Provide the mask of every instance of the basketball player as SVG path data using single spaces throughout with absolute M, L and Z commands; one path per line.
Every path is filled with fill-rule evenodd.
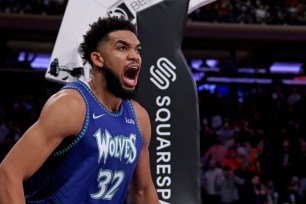
M 149 117 L 145 109 L 138 104 L 135 100 L 131 99 L 136 87 L 141 64 L 141 46 L 136 34 L 135 26 L 125 19 L 108 17 L 91 24 L 90 29 L 84 36 L 84 40 L 80 46 L 84 60 L 92 65 L 92 78 L 89 82 L 81 81 L 72 82 L 50 98 L 46 103 L 37 122 L 30 127 L 8 154 L 0 165 L 0 203 L 55 203 L 84 204 L 95 203 L 122 204 L 128 191 L 134 204 L 158 204 L 157 194 L 151 178 L 149 156 L 148 150 L 151 134 Z

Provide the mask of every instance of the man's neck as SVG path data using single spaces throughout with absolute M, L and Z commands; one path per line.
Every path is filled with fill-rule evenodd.
M 91 89 L 94 94 L 101 104 L 103 104 L 106 109 L 110 112 L 118 112 L 120 108 L 122 100 L 121 98 L 116 97 L 110 92 L 109 91 L 106 85 L 106 84 L 105 80 L 93 79 L 89 82 L 88 82 Z

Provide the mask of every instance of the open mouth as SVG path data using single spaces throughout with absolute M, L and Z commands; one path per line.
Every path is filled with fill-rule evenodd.
M 137 65 L 132 65 L 128 67 L 127 67 L 124 72 L 124 84 L 129 87 L 135 87 L 137 85 L 137 81 L 139 69 L 139 66 Z

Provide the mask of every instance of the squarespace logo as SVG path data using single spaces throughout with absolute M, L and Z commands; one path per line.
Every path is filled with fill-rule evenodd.
M 171 150 L 170 152 L 171 144 L 171 125 L 170 121 L 171 117 L 171 112 L 169 108 L 171 107 L 171 97 L 168 95 L 158 95 L 155 100 L 157 108 L 154 121 L 156 125 L 155 131 L 157 136 L 156 138 L 157 142 L 156 153 L 157 154 L 156 169 L 157 179 L 156 177 L 157 191 L 159 195 L 160 204 L 168 204 L 171 197 L 171 168 Z M 175 82 L 176 78 L 176 72 L 175 74 L 176 67 L 170 60 L 164 57 L 162 57 L 157 60 L 156 66 L 152 65 L 150 68 L 150 73 L 151 75 L 150 80 L 159 90 L 166 91 L 169 87 L 171 83 Z

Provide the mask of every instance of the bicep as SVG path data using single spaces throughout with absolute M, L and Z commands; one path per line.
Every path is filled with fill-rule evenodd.
M 80 119 L 86 114 L 77 106 L 80 104 L 69 97 L 63 97 L 61 96 L 49 99 L 43 109 L 39 118 L 24 134 L 21 138 L 14 146 L 3 161 L 1 165 L 7 169 L 17 179 L 24 180 L 34 174 L 54 150 L 62 141 L 67 136 L 75 134 L 79 129 L 78 127 L 82 124 Z M 79 112 L 71 113 L 76 108 L 78 108 Z
M 140 190 L 144 188 L 146 188 L 147 184 L 148 186 L 152 180 L 151 177 L 149 157 L 149 152 L 147 149 L 143 148 L 141 152 L 140 157 L 138 163 L 134 172 L 133 179 L 133 185 L 135 189 L 136 190 Z
M 150 160 L 149 147 L 151 136 L 151 128 L 149 116 L 147 112 L 138 104 L 135 105 L 135 110 L 140 129 L 143 137 L 143 144 L 138 163 L 135 170 L 133 178 L 133 184 L 136 189 L 139 189 L 146 188 L 146 186 L 151 185 L 152 181 L 150 166 Z
M 61 141 L 59 137 L 58 138 L 54 137 L 48 137 L 44 129 L 38 121 L 30 127 L 27 131 L 16 144 L 8 154 L 1 165 L 5 166 L 11 172 L 19 179 L 25 180 L 37 171 L 37 170 L 42 164 Z

